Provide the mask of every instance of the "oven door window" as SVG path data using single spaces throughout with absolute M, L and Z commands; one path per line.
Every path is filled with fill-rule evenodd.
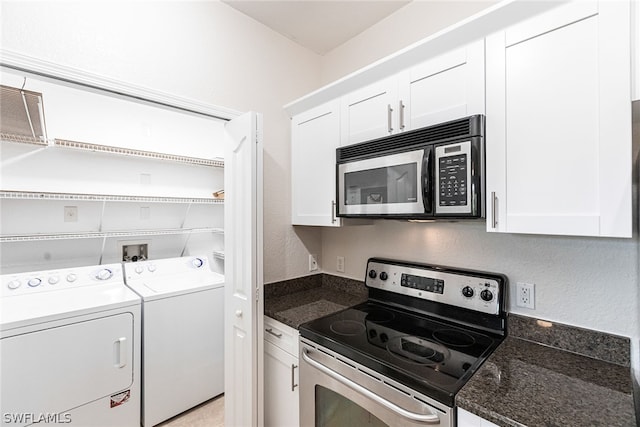
M 387 427 L 389 426 L 365 409 L 341 395 L 320 385 L 316 385 L 315 400 L 315 427 L 352 426 L 375 427 Z
M 346 173 L 344 179 L 345 205 L 361 205 L 407 203 L 415 203 L 418 197 L 417 178 L 417 163 L 404 164 Z

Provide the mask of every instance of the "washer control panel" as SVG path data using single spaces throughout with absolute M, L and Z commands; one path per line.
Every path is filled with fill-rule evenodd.
M 177 274 L 184 275 L 188 275 L 189 277 L 205 275 L 211 273 L 211 269 L 208 257 L 204 256 L 192 256 L 152 260 L 124 263 L 125 274 L 125 278 L 127 282 L 138 280 L 147 280 L 164 277 L 173 276 Z
M 499 314 L 506 280 L 502 275 L 424 264 L 415 264 L 372 258 L 367 262 L 366 286 L 417 298 L 451 305 L 490 314 Z
M 1 289 L 0 296 L 6 297 L 67 289 L 78 287 L 89 286 L 108 283 L 123 283 L 122 265 L 118 264 L 110 264 L 106 265 L 82 267 L 63 269 L 11 274 L 7 274 L 0 276 Z

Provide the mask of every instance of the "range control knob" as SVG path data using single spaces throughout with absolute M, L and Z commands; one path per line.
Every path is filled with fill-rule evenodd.
M 379 336 L 380 340 L 382 343 L 386 343 L 388 341 L 388 337 L 386 333 L 381 333 Z
M 69 273 L 66 278 L 67 281 L 69 282 L 73 282 L 77 280 L 77 275 L 74 273 Z
M 368 272 L 368 276 L 373 279 L 375 279 L 377 276 L 377 272 L 373 269 Z
M 48 283 L 52 285 L 54 285 L 58 283 L 59 281 L 59 276 L 52 276 L 48 278 Z
M 96 274 L 96 278 L 99 280 L 107 280 L 113 276 L 113 274 L 111 270 L 107 269 L 102 269 Z
M 386 280 L 388 279 L 388 274 L 385 272 L 381 272 L 379 276 L 381 280 L 385 281 Z
M 135 270 L 135 271 L 137 274 L 141 274 L 144 270 L 143 266 L 139 265 L 136 265 Z
M 470 286 L 466 286 L 462 289 L 462 293 L 464 297 L 470 298 L 474 296 L 474 290 Z
M 16 279 L 14 280 L 12 280 L 7 283 L 7 287 L 12 290 L 19 288 L 21 285 L 21 284 L 20 280 Z
M 374 339 L 377 335 L 377 331 L 374 329 L 370 329 L 368 333 L 370 338 Z
M 156 264 L 149 264 L 147 268 L 149 272 L 155 272 L 157 268 L 155 265 Z
M 195 258 L 192 260 L 192 264 L 195 268 L 199 268 L 203 266 L 204 265 L 204 261 L 200 258 Z
M 493 298 L 493 293 L 489 290 L 486 289 L 482 291 L 480 295 L 481 299 L 487 302 L 491 301 Z
M 36 287 L 40 285 L 42 281 L 38 278 L 31 278 L 30 280 L 29 278 L 28 285 L 31 287 Z

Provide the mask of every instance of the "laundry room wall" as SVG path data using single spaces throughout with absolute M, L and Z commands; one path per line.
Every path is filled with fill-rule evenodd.
M 322 229 L 322 269 L 329 273 L 362 280 L 368 256 L 378 256 L 493 271 L 506 274 L 511 282 L 509 312 L 630 337 L 634 348 L 632 357 L 636 373 L 640 379 L 640 359 L 639 354 L 640 326 L 637 320 L 640 314 L 640 294 L 639 271 L 640 241 L 638 235 L 638 152 L 640 145 L 640 105 L 634 105 L 634 147 L 632 159 L 634 166 L 634 233 L 631 239 L 573 237 L 485 233 L 485 222 L 433 223 L 418 224 L 398 221 L 375 221 L 373 225 Z M 414 35 L 402 38 L 405 29 L 414 28 L 417 21 L 436 22 L 433 28 L 449 24 L 430 14 L 428 9 L 418 2 L 413 2 L 324 57 L 322 64 L 324 83 L 354 71 L 378 58 L 375 53 L 379 47 L 397 50 L 414 42 Z M 516 282 L 535 283 L 535 310 L 515 307 L 514 288 Z M 485 6 L 468 1 L 465 9 L 456 9 L 450 16 L 454 19 L 462 18 L 464 12 Z M 345 257 L 345 273 L 337 273 L 336 268 L 336 256 Z
M 318 56 L 226 5 L 216 1 L 115 1 L 74 1 L 35 2 L 2 1 L 1 48 L 148 88 L 240 111 L 254 110 L 264 115 L 264 243 L 264 270 L 266 283 L 307 274 L 307 253 L 320 253 L 320 229 L 293 229 L 290 225 L 290 185 L 289 120 L 282 108 L 284 104 L 318 87 L 320 71 Z M 100 250 L 92 240 L 40 242 L 24 250 L 25 263 L 44 260 L 46 254 L 71 261 L 81 253 L 95 253 Z M 165 238 L 154 238 L 164 254 L 175 242 L 167 242 Z M 3 258 L 16 247 L 4 247 Z

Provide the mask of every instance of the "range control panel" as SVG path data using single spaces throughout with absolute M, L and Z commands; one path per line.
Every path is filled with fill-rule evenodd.
M 451 305 L 490 314 L 499 315 L 505 281 L 504 276 L 488 273 L 423 264 L 413 264 L 397 261 L 372 258 L 367 262 L 367 273 L 365 282 L 368 287 L 374 288 L 422 299 Z

